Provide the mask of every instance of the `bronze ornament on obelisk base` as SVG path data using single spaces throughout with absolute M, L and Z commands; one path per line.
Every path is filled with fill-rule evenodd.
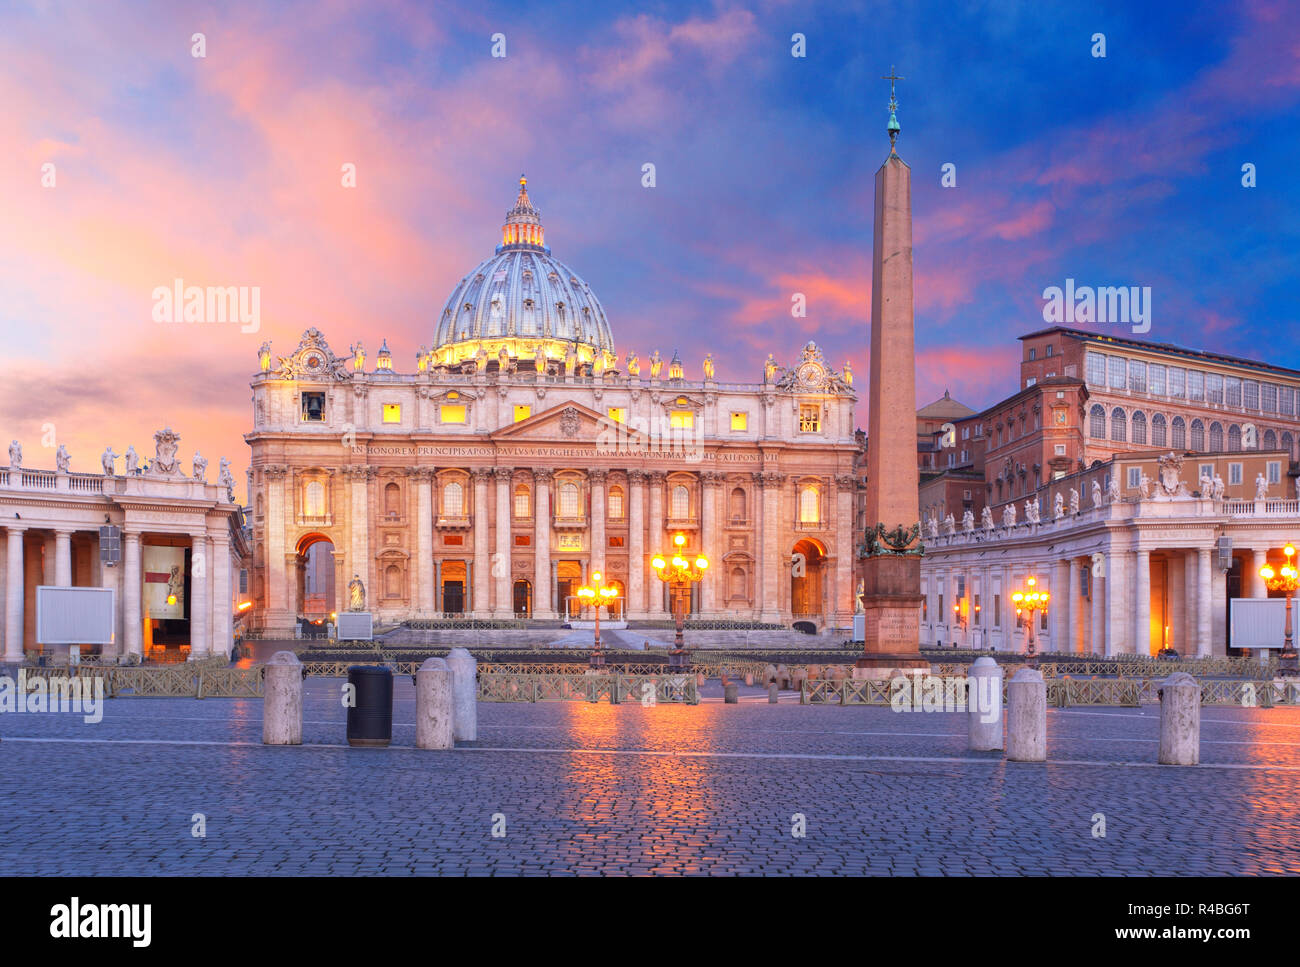
M 865 649 L 852 674 L 859 678 L 892 677 L 898 671 L 928 670 L 930 664 L 918 653 L 921 609 L 920 574 L 921 555 L 916 438 L 915 373 L 910 169 L 896 153 L 895 142 L 899 129 L 892 83 L 899 79 L 891 69 L 890 154 L 875 176 L 872 308 L 865 542 L 860 550 L 865 624 Z

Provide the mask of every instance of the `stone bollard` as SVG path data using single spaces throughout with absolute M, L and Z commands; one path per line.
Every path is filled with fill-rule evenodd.
M 302 745 L 302 693 L 303 687 L 302 664 L 292 651 L 281 651 L 274 654 L 264 667 L 263 743 L 270 745 Z
M 1008 686 L 1007 736 L 1006 757 L 1013 761 L 1046 761 L 1046 686 L 1042 675 L 1038 670 L 1023 667 L 1015 673 Z
M 777 667 L 773 664 L 768 664 L 765 669 L 763 679 L 765 685 L 773 682 L 777 677 Z
M 778 664 L 776 668 L 775 678 L 778 685 L 784 689 L 788 689 L 790 676 L 788 668 L 785 664 Z
M 738 704 L 738 685 L 733 682 L 729 682 L 724 687 L 724 704 Z
M 769 704 L 778 704 L 779 700 L 779 686 L 776 682 L 772 682 L 768 688 L 768 698 Z
M 971 751 L 1003 750 L 1002 688 L 1002 671 L 993 658 L 984 656 L 975 660 L 967 676 L 968 731 L 969 747 Z
M 751 673 L 747 673 L 744 677 L 744 682 L 747 687 L 752 687 L 754 684 L 754 675 Z
M 1178 672 L 1171 675 L 1162 683 L 1158 693 L 1160 701 L 1160 732 L 1158 758 L 1159 764 L 1180 765 L 1195 765 L 1199 763 L 1199 748 L 1201 692 L 1199 684 L 1190 674 Z
M 454 743 L 453 674 L 446 661 L 440 658 L 429 658 L 421 666 L 416 675 L 416 747 L 422 749 L 453 749 Z
M 466 648 L 453 648 L 445 661 L 452 674 L 453 707 L 454 721 L 453 728 L 455 741 L 475 741 L 477 737 L 477 662 Z

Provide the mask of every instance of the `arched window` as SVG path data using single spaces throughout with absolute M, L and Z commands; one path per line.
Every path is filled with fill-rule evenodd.
M 1131 420 L 1131 439 L 1134 444 L 1145 445 L 1147 441 L 1147 422 L 1145 414 L 1141 411 L 1135 411 Z
M 1274 450 L 1278 448 L 1277 441 L 1277 434 L 1272 428 L 1265 431 L 1263 439 L 1263 448 L 1266 450 Z
M 625 514 L 624 501 L 624 494 L 623 489 L 619 486 L 615 485 L 609 489 L 607 501 L 608 513 L 608 517 L 613 520 L 622 520 Z
M 1185 422 L 1181 416 L 1175 416 L 1171 425 L 1171 445 L 1174 449 L 1183 450 L 1186 446 L 1186 427 Z
M 385 571 L 385 596 L 389 598 L 400 598 L 402 595 L 401 569 L 396 565 L 389 565 Z
M 384 489 L 384 511 L 387 517 L 400 517 L 400 488 L 398 484 L 394 482 L 389 482 Z
M 1224 438 L 1223 429 L 1220 423 L 1216 421 L 1211 424 L 1209 432 L 1209 447 L 1211 452 L 1219 452 L 1223 450 Z
M 462 485 L 455 480 L 445 485 L 443 489 L 443 515 L 447 517 L 464 517 L 464 491 Z
M 559 516 L 563 518 L 576 518 L 580 516 L 579 503 L 580 492 L 578 486 L 571 482 L 565 482 L 560 484 L 558 491 L 559 503 Z
M 818 523 L 820 519 L 820 496 L 818 488 L 814 485 L 807 485 L 800 491 L 799 506 L 799 519 L 801 523 Z
M 746 496 L 744 490 L 739 487 L 735 487 L 731 492 L 729 502 L 729 513 L 730 519 L 734 522 L 743 522 L 746 518 Z
M 743 567 L 737 566 L 730 569 L 729 580 L 729 599 L 739 599 L 743 600 L 747 597 L 746 590 L 746 573 Z
M 256 516 L 261 517 L 264 513 L 264 508 L 263 495 L 259 493 L 256 497 L 255 508 Z
M 1293 460 L 1295 458 L 1294 445 L 1294 440 L 1291 432 L 1284 432 L 1281 437 L 1281 449 L 1285 450 Z
M 516 487 L 514 493 L 514 517 L 517 519 L 526 519 L 531 517 L 531 500 L 529 487 L 525 484 L 520 483 Z
M 1090 411 L 1090 428 L 1089 433 L 1093 438 L 1104 439 L 1106 435 L 1106 420 L 1104 408 L 1099 404 L 1095 404 Z
M 1126 416 L 1125 411 L 1121 408 L 1117 407 L 1113 409 L 1111 416 L 1111 428 L 1110 439 L 1113 441 L 1124 442 L 1126 439 Z
M 683 485 L 678 485 L 673 488 L 671 499 L 671 505 L 670 516 L 675 519 L 684 520 L 690 517 L 690 508 L 689 489 Z
M 1190 439 L 1190 449 L 1194 451 L 1203 452 L 1205 448 L 1205 437 L 1204 426 L 1201 420 L 1197 419 L 1191 424 Z
M 1161 414 L 1157 413 L 1152 416 L 1151 423 L 1151 445 L 1158 447 L 1164 447 L 1166 444 L 1166 422 L 1165 417 Z
M 1238 452 L 1242 450 L 1242 432 L 1240 426 L 1236 424 L 1231 424 L 1228 431 L 1228 450 L 1232 452 Z
M 325 510 L 324 486 L 322 482 L 313 480 L 306 484 L 304 496 L 304 515 L 310 517 L 324 517 Z M 259 495 L 259 512 L 261 499 Z

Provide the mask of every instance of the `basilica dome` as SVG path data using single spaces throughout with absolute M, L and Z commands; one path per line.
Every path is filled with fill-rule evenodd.
M 507 357 L 516 363 L 537 360 L 539 371 L 548 360 L 562 361 L 570 357 L 584 370 L 599 358 L 604 369 L 614 364 L 614 342 L 605 311 L 590 286 L 569 267 L 554 257 L 545 242 L 540 215 L 528 196 L 525 178 L 521 177 L 516 204 L 508 213 L 495 254 L 472 269 L 453 289 L 437 320 L 431 363 L 447 366 L 478 357 L 494 362 Z

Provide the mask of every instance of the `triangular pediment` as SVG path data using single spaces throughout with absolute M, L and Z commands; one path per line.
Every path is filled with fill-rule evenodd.
M 592 443 L 608 440 L 612 437 L 621 437 L 625 442 L 643 438 L 646 434 L 616 422 L 576 401 L 566 400 L 528 418 L 501 428 L 490 434 L 490 440 L 502 442 L 518 442 L 528 440 L 552 442 Z

